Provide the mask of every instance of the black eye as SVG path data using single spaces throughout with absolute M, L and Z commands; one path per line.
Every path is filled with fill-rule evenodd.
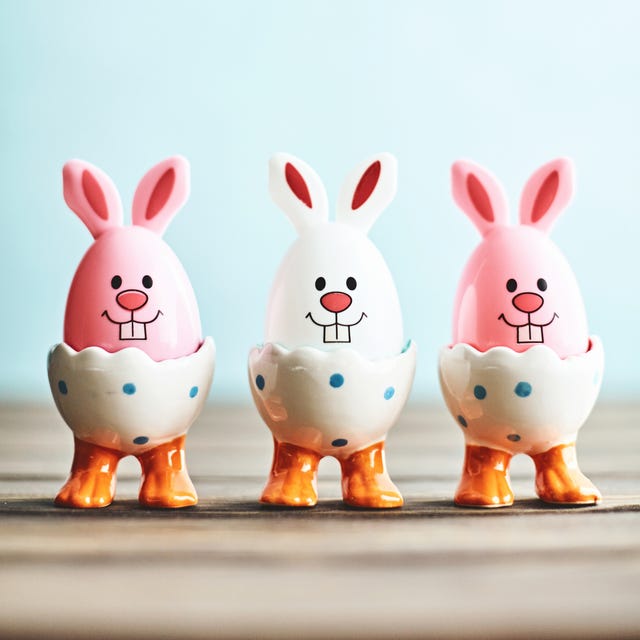
M 153 283 L 152 279 L 149 275 L 145 275 L 142 279 L 142 283 L 144 287 L 148 289 L 152 287 Z
M 546 291 L 548 286 L 546 280 L 542 278 L 539 278 L 537 282 L 537 286 L 540 291 Z
M 326 280 L 322 277 L 320 277 L 316 279 L 315 283 L 315 287 L 318 291 L 322 291 L 325 288 L 326 284 Z
M 355 290 L 357 286 L 357 282 L 355 278 L 351 277 L 348 277 L 346 281 L 346 285 L 349 290 Z
M 122 283 L 122 279 L 120 276 L 116 275 L 111 279 L 111 286 L 113 289 L 117 289 L 121 287 Z
M 517 281 L 512 278 L 507 281 L 506 286 L 507 290 L 510 292 L 514 292 L 517 288 Z

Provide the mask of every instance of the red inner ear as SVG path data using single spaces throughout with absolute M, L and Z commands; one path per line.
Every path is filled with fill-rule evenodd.
M 356 210 L 362 206 L 369 198 L 374 190 L 379 180 L 381 169 L 381 162 L 378 160 L 371 164 L 363 174 L 355 190 L 352 201 L 352 210 Z
M 285 176 L 287 183 L 297 198 L 305 204 L 308 208 L 312 209 L 312 202 L 307 185 L 304 179 L 297 169 L 291 164 L 291 163 L 287 163 L 285 167 Z
M 85 196 L 89 204 L 95 213 L 103 220 L 108 220 L 109 216 L 106 200 L 102 189 L 99 183 L 93 175 L 88 170 L 84 170 L 82 174 L 82 188 Z
M 467 177 L 466 183 L 467 191 L 472 203 L 479 214 L 488 222 L 494 222 L 495 218 L 490 199 L 487 192 L 476 176 L 470 173 Z
M 147 205 L 145 216 L 147 220 L 153 219 L 166 204 L 173 190 L 175 182 L 175 169 L 171 167 L 165 171 L 156 184 L 152 192 Z
M 531 214 L 531 221 L 534 223 L 538 222 L 547 212 L 551 206 L 557 194 L 559 186 L 559 174 L 557 170 L 553 170 L 547 177 L 542 184 L 539 190 L 534 203 Z

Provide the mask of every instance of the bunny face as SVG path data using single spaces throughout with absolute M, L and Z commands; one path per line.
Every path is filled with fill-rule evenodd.
M 65 200 L 89 228 L 95 240 L 80 263 L 71 285 L 66 307 L 64 335 L 65 342 L 78 351 L 95 345 L 113 353 L 129 346 L 140 349 L 157 361 L 185 356 L 195 352 L 202 342 L 199 314 L 194 293 L 182 265 L 169 247 L 160 237 L 170 220 L 184 203 L 188 195 L 188 163 L 182 158 L 176 157 L 164 161 L 149 171 L 138 186 L 133 203 L 133 227 L 122 227 L 122 211 L 118 194 L 111 180 L 100 169 L 81 161 L 71 161 L 65 165 L 63 173 Z
M 267 342 L 278 343 L 290 349 L 303 346 L 311 346 L 324 350 L 351 347 L 369 358 L 376 359 L 398 354 L 404 347 L 400 306 L 394 283 L 383 257 L 366 235 L 370 226 L 395 195 L 396 167 L 394 158 L 388 154 L 381 154 L 359 165 L 346 180 L 339 198 L 336 222 L 328 222 L 327 196 L 321 181 L 310 167 L 293 156 L 278 154 L 272 160 L 270 166 L 270 188 L 273 199 L 283 209 L 299 232 L 299 236 L 282 261 L 270 293 L 267 312 L 265 338 Z
M 560 159 L 544 165 L 529 180 L 523 192 L 520 210 L 520 226 L 508 227 L 508 213 L 505 196 L 497 180 L 482 168 L 468 162 L 455 162 L 452 172 L 453 193 L 456 203 L 469 216 L 483 236 L 483 240 L 466 265 L 458 289 L 454 306 L 453 343 L 466 343 L 483 352 L 495 346 L 506 346 L 520 353 L 539 343 L 548 346 L 562 358 L 586 352 L 590 346 L 585 310 L 577 282 L 568 263 L 558 248 L 547 236 L 555 219 L 569 203 L 573 188 L 572 166 L 568 160 Z

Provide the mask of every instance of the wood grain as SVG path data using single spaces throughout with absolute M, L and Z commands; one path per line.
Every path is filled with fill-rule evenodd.
M 5 638 L 453 638 L 634 638 L 640 635 L 640 406 L 599 406 L 581 433 L 578 450 L 582 469 L 598 485 L 605 497 L 602 506 L 564 509 L 542 505 L 533 492 L 533 464 L 525 457 L 515 458 L 511 471 L 517 502 L 512 508 L 491 511 L 455 508 L 452 499 L 462 462 L 462 439 L 450 416 L 440 407 L 409 406 L 389 438 L 387 457 L 392 475 L 407 500 L 403 510 L 384 512 L 352 510 L 340 502 L 338 463 L 330 459 L 321 462 L 318 507 L 308 510 L 273 509 L 256 503 L 270 465 L 271 439 L 252 406 L 210 406 L 192 429 L 188 441 L 188 463 L 201 500 L 197 507 L 178 511 L 154 511 L 138 507 L 139 465 L 131 458 L 121 464 L 116 502 L 109 508 L 90 512 L 55 508 L 51 500 L 66 477 L 72 454 L 72 437 L 52 406 L 5 405 L 0 407 L 3 445 L 0 449 L 0 637 Z

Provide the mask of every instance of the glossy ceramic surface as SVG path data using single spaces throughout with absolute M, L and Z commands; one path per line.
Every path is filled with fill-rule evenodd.
M 262 417 L 277 440 L 313 450 L 322 456 L 346 457 L 383 439 L 397 420 L 410 392 L 416 366 L 416 347 L 411 343 L 406 351 L 395 357 L 374 361 L 366 359 L 351 348 L 328 352 L 310 347 L 304 347 L 290 351 L 278 345 L 268 344 L 263 347 L 252 350 L 249 357 L 249 372 L 252 395 Z
M 404 341 L 400 306 L 394 282 L 382 255 L 365 235 L 395 195 L 397 166 L 394 157 L 383 152 L 361 163 L 346 177 L 338 199 L 336 221 L 329 222 L 327 194 L 319 177 L 306 163 L 288 154 L 278 153 L 270 161 L 269 189 L 273 199 L 293 224 L 299 236 L 283 259 L 270 292 L 266 315 L 264 347 L 253 349 L 249 358 L 249 375 L 252 394 L 260 414 L 274 435 L 274 462 L 261 500 L 266 503 L 293 506 L 311 506 L 317 502 L 316 481 L 318 461 L 325 455 L 335 456 L 341 462 L 344 501 L 358 507 L 379 508 L 400 506 L 403 500 L 387 474 L 384 458 L 384 438 L 397 419 L 409 393 L 415 369 L 415 346 Z
M 573 167 L 568 159 L 559 159 L 546 164 L 533 174 L 524 188 L 520 210 L 520 224 L 510 227 L 507 202 L 500 185 L 492 175 L 474 163 L 463 161 L 454 164 L 452 174 L 454 199 L 482 234 L 482 241 L 471 256 L 463 271 L 455 299 L 452 328 L 453 344 L 464 343 L 483 351 L 496 346 L 506 346 L 516 351 L 524 351 L 537 344 L 546 344 L 562 357 L 586 352 L 589 338 L 585 309 L 576 279 L 567 261 L 548 235 L 555 221 L 569 202 L 573 191 Z
M 189 190 L 189 165 L 183 157 L 172 157 L 158 164 L 145 175 L 138 186 L 133 203 L 133 226 L 122 226 L 122 209 L 118 193 L 112 181 L 99 168 L 80 160 L 72 160 L 65 165 L 63 175 L 65 200 L 91 232 L 95 240 L 81 261 L 71 284 L 65 313 L 64 342 L 77 351 L 96 345 L 111 352 L 130 347 L 140 349 L 157 361 L 195 353 L 202 341 L 200 322 L 196 298 L 186 273 L 174 253 L 160 236 L 186 201 Z
M 452 189 L 454 200 L 481 233 L 482 240 L 463 270 L 454 305 L 452 345 L 441 350 L 439 368 L 441 387 L 449 410 L 463 432 L 466 444 L 462 477 L 454 501 L 463 506 L 498 507 L 514 502 L 507 472 L 512 455 L 522 452 L 531 456 L 536 466 L 536 491 L 542 500 L 562 504 L 592 504 L 600 499 L 600 493 L 578 468 L 575 450 L 577 432 L 587 418 L 599 393 L 604 357 L 600 340 L 588 336 L 586 315 L 578 285 L 568 262 L 548 237 L 553 224 L 570 201 L 573 193 L 573 165 L 568 159 L 561 158 L 543 165 L 529 178 L 522 193 L 518 225 L 510 227 L 507 203 L 501 184 L 488 171 L 469 161 L 457 161 L 452 168 Z
M 181 358 L 156 362 L 140 349 L 128 348 L 112 354 L 98 347 L 90 347 L 79 352 L 62 343 L 53 348 L 49 357 L 48 373 L 51 390 L 58 410 L 77 438 L 127 454 L 136 454 L 144 452 L 185 433 L 201 411 L 209 392 L 214 372 L 215 348 L 211 338 L 207 338 L 196 353 Z
M 134 454 L 141 463 L 143 480 L 139 496 L 142 504 L 153 507 L 182 507 L 197 503 L 196 493 L 187 472 L 184 451 L 186 431 L 198 415 L 206 399 L 213 377 L 215 350 L 211 337 L 203 341 L 195 294 L 181 263 L 160 236 L 189 196 L 189 164 L 184 158 L 177 156 L 162 161 L 146 173 L 136 189 L 132 207 L 132 226 L 124 226 L 120 196 L 111 179 L 97 167 L 79 159 L 66 163 L 63 170 L 64 199 L 92 234 L 94 241 L 80 263 L 70 287 L 64 322 L 64 342 L 51 349 L 47 366 L 51 389 L 60 414 L 74 433 L 75 451 L 70 476 L 55 500 L 61 506 L 88 508 L 108 506 L 114 497 L 116 465 L 122 456 Z
M 600 339 L 592 336 L 591 347 L 587 353 L 562 359 L 550 348 L 540 345 L 520 353 L 505 347 L 495 347 L 483 353 L 466 344 L 459 344 L 441 349 L 439 361 L 440 383 L 447 407 L 461 429 L 467 443 L 506 451 L 512 454 L 523 453 L 532 455 L 546 451 L 556 445 L 573 443 L 580 428 L 588 417 L 598 396 L 603 373 L 604 355 Z

